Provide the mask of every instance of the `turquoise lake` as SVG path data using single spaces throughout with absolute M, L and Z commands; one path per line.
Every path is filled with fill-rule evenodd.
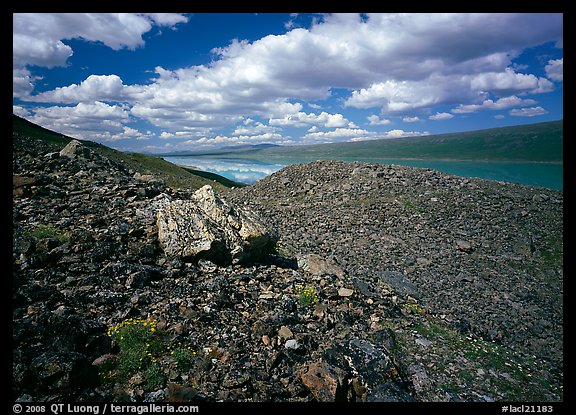
M 506 162 L 425 160 L 389 159 L 353 159 L 339 158 L 343 161 L 356 161 L 373 163 L 392 164 L 425 168 L 431 168 L 446 173 L 466 177 L 472 177 L 537 186 L 558 190 L 563 190 L 563 163 L 555 163 Z M 216 158 L 192 156 L 167 156 L 163 159 L 174 164 L 194 167 L 199 170 L 215 173 L 235 181 L 247 184 L 251 184 L 279 170 L 288 165 L 313 161 L 294 158 L 267 160 L 239 158 Z

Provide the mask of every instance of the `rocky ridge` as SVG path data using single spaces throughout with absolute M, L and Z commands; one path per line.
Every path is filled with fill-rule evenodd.
M 541 359 L 543 381 L 562 389 L 563 346 L 563 193 L 548 189 L 447 175 L 431 169 L 420 169 L 391 165 L 322 161 L 310 164 L 290 166 L 250 187 L 226 194 L 235 203 L 247 205 L 262 215 L 281 236 L 279 243 L 286 253 L 312 252 L 331 258 L 346 270 L 358 292 L 367 296 L 374 296 L 373 284 L 385 284 L 399 297 L 417 304 L 437 319 L 466 336 L 475 336 L 496 346 L 510 349 L 522 356 Z M 415 359 L 413 371 L 424 376 L 422 388 L 439 386 L 439 381 L 430 379 L 439 366 L 433 357 L 426 368 L 422 361 L 428 361 L 407 348 L 407 360 Z M 443 363 L 459 365 L 473 378 L 482 377 L 486 370 L 480 367 L 473 371 L 466 369 L 467 361 L 454 356 L 454 361 Z M 431 352 L 435 349 L 428 339 L 412 341 Z M 423 334 L 432 335 L 438 328 L 429 326 L 422 329 Z M 423 321 L 424 326 L 436 323 Z
M 562 400 L 562 192 L 458 178 L 427 170 L 354 163 L 323 162 L 307 166 L 291 166 L 251 186 L 217 195 L 238 211 L 256 212 L 277 240 L 277 251 L 258 262 L 230 263 L 166 255 L 158 235 L 158 212 L 168 203 L 195 200 L 196 189 L 172 189 L 153 177 L 145 177 L 80 146 L 71 155 L 41 141 L 14 136 L 13 174 L 13 399 L 21 401 L 427 401 Z M 107 333 L 111 327 L 130 319 L 155 322 L 167 350 L 181 344 L 193 351 L 194 358 L 186 368 L 177 365 L 171 353 L 158 354 L 157 382 L 148 382 L 141 370 L 124 379 L 102 379 L 99 364 L 120 353 Z M 302 302 L 302 287 L 312 288 L 317 300 Z

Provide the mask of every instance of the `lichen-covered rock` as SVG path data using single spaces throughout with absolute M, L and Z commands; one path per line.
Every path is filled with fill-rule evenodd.
M 317 401 L 322 402 L 344 401 L 347 393 L 347 375 L 345 371 L 339 368 L 330 365 L 324 362 L 312 362 L 301 376 L 302 383 L 308 388 Z
M 262 258 L 273 249 L 273 239 L 265 226 L 255 214 L 247 210 L 234 207 L 216 196 L 211 186 L 206 185 L 194 193 L 190 200 L 174 200 L 157 212 L 158 239 L 167 256 L 195 260 L 205 258 L 219 264 L 237 263 L 254 261 Z
M 91 151 L 86 147 L 78 140 L 72 140 L 60 151 L 59 155 L 62 157 L 67 157 L 73 159 L 77 157 L 89 157 Z

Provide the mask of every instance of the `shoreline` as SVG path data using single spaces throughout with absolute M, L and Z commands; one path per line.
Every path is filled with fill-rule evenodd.
M 375 160 L 397 160 L 420 161 L 460 162 L 498 163 L 509 163 L 514 164 L 518 163 L 535 164 L 563 164 L 563 161 L 558 161 L 511 159 L 477 159 L 455 158 L 438 158 L 406 157 L 354 156 L 327 157 L 299 156 L 280 156 L 282 155 L 263 156 L 248 153 L 238 154 L 230 153 L 226 154 L 194 155 L 195 154 L 184 155 L 156 155 L 159 157 L 182 158 L 187 157 L 205 159 L 244 159 L 262 161 L 268 161 L 280 159 L 287 160 L 292 160 L 297 159 L 311 161 L 352 161 Z
M 220 162 L 221 166 L 211 172 L 228 178 L 228 179 L 241 182 L 241 178 L 235 177 L 237 167 L 233 165 L 235 161 L 248 170 L 261 177 L 251 184 L 271 174 L 262 167 L 265 163 L 286 166 L 297 164 L 306 164 L 318 161 L 336 161 L 370 163 L 386 165 L 400 165 L 426 169 L 432 169 L 462 177 L 475 178 L 527 185 L 562 191 L 564 187 L 563 172 L 563 162 L 549 162 L 541 161 L 537 162 L 513 161 L 481 160 L 427 159 L 419 158 L 383 159 L 374 157 L 361 159 L 351 158 L 344 158 L 333 160 L 298 158 L 270 159 L 266 158 L 252 159 L 248 158 L 193 156 L 185 156 L 200 161 Z M 180 167 L 192 168 L 179 163 Z M 199 171 L 202 167 L 195 166 Z

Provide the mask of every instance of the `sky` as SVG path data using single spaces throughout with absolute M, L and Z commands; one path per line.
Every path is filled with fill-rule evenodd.
M 563 14 L 550 13 L 441 13 L 309 14 L 267 13 L 210 13 L 188 14 L 162 13 L 13 13 L 13 113 L 46 128 L 76 138 L 95 141 L 119 150 L 153 153 L 208 149 L 247 144 L 299 145 L 419 136 L 558 120 L 563 118 Z

